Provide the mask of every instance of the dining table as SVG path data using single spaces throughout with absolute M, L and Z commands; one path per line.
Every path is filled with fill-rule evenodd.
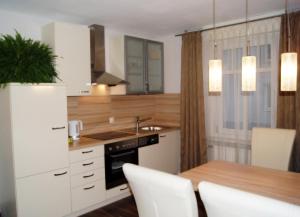
M 244 191 L 279 200 L 298 205 L 300 206 L 300 173 L 291 172 L 278 170 L 256 166 L 247 165 L 224 161 L 210 161 L 207 163 L 181 173 L 178 175 L 191 181 L 195 190 L 198 190 L 198 184 L 203 181 L 206 181 Z

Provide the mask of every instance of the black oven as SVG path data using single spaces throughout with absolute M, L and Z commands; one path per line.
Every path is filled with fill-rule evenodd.
M 122 169 L 123 164 L 126 163 L 138 164 L 138 139 L 132 139 L 130 140 L 122 141 L 109 144 L 105 144 L 105 171 L 106 189 L 110 189 L 117 186 L 122 184 L 127 183 L 127 182 Z

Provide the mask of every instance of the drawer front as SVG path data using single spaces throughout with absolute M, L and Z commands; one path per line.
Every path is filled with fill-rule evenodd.
M 70 162 L 72 163 L 81 161 L 97 157 L 104 157 L 104 147 L 103 145 L 99 145 L 94 147 L 86 148 L 78 150 L 70 151 Z
M 121 194 L 130 192 L 130 188 L 129 188 L 128 184 L 124 184 L 119 186 L 118 186 L 114 188 L 107 190 L 106 191 L 106 199 L 108 199 L 121 195 Z
M 97 181 L 98 180 L 105 179 L 105 172 L 104 168 L 100 168 L 98 169 L 89 171 L 89 172 L 82 173 L 77 175 L 73 175 L 71 178 L 71 186 L 72 188 L 87 184 L 93 182 Z
M 72 190 L 72 210 L 73 212 L 78 211 L 98 203 L 104 201 L 105 197 L 105 181 L 103 180 L 98 180 L 100 181 L 93 182 L 89 184 L 80 187 L 74 188 Z
M 94 158 L 79 162 L 71 164 L 71 175 L 75 175 L 81 173 L 83 173 L 100 168 L 104 168 L 104 158 L 102 157 L 96 157 L 98 158 Z

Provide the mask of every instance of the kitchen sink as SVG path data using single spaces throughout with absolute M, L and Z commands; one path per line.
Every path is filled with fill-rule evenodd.
M 144 131 L 159 131 L 163 129 L 162 127 L 156 126 L 148 126 L 144 127 L 139 128 Z

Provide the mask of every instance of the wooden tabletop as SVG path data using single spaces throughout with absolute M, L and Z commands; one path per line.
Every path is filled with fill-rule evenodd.
M 203 181 L 207 181 L 226 186 L 265 196 L 284 201 L 295 204 L 300 205 L 300 174 L 296 173 L 282 171 L 252 166 L 244 165 L 222 161 L 211 161 L 206 164 L 200 166 L 179 174 L 183 177 L 191 180 L 196 191 L 198 187 L 199 182 Z

